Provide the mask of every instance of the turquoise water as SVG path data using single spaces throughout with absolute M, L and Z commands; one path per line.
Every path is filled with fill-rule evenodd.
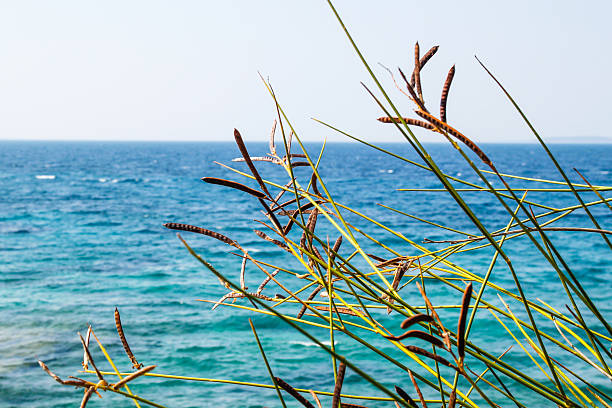
M 195 299 L 217 299 L 224 294 L 222 286 L 188 254 L 173 232 L 161 228 L 164 222 L 185 222 L 219 231 L 237 240 L 259 259 L 275 262 L 285 254 L 270 248 L 255 236 L 253 218 L 263 219 L 257 203 L 243 194 L 199 181 L 202 176 L 236 178 L 212 161 L 227 163 L 240 154 L 234 145 L 223 143 L 80 143 L 0 142 L 0 407 L 75 407 L 80 403 L 81 392 L 54 383 L 37 365 L 37 358 L 45 361 L 59 376 L 78 375 L 83 354 L 76 332 L 85 333 L 89 322 L 123 370 L 131 368 L 114 330 L 113 310 L 120 308 L 127 338 L 137 358 L 145 364 L 157 364 L 156 372 L 183 375 L 270 383 L 246 318 L 252 316 L 275 373 L 296 387 L 333 391 L 330 360 L 305 338 L 272 319 L 225 307 L 210 311 L 210 306 Z M 474 231 L 466 217 L 444 193 L 420 194 L 394 191 L 399 187 L 439 188 L 438 182 L 426 172 L 357 144 L 331 144 L 327 148 L 320 168 L 335 198 L 387 223 L 413 240 L 456 238 L 452 235 L 376 206 L 378 202 L 461 230 Z M 170 407 L 245 406 L 278 406 L 274 392 L 230 385 L 147 379 L 131 387 L 140 395 Z M 607 318 L 611 316 L 610 285 L 612 256 L 600 236 L 582 233 L 554 233 L 553 239 Z M 530 298 L 540 298 L 562 309 L 565 302 L 553 271 L 521 239 L 506 243 L 520 274 Z M 489 145 L 484 148 L 500 170 L 533 177 L 560 179 L 536 145 Z M 577 167 L 594 184 L 611 184 L 612 146 L 556 146 L 552 147 L 565 168 Z M 335 347 L 387 385 L 402 384 L 409 390 L 407 374 L 398 370 L 387 371 L 379 358 L 340 336 Z M 193 247 L 220 270 L 235 279 L 241 262 L 213 239 L 184 234 Z M 494 353 L 501 353 L 511 344 L 499 326 L 484 311 L 470 338 Z M 475 212 L 491 227 L 504 227 L 509 217 L 480 192 L 466 195 Z M 446 173 L 477 181 L 455 152 L 443 145 L 429 145 L 430 150 Z M 484 250 L 481 255 L 456 258 L 456 262 L 480 275 L 486 270 L 491 253 Z M 106 393 L 103 399 L 93 398 L 90 406 L 131 407 L 131 402 Z M 369 228 L 369 232 L 386 244 L 410 254 L 413 250 L 394 237 Z M 348 373 L 344 389 L 355 394 L 369 391 L 356 374 Z M 517 346 L 508 355 L 508 361 L 533 371 L 533 368 Z M 506 269 L 498 267 L 492 280 L 508 288 L 514 287 Z M 448 295 L 431 288 L 431 296 L 442 304 L 456 303 L 461 294 Z M 575 212 L 559 225 L 591 226 L 584 215 Z M 609 209 L 595 208 L 594 213 L 606 229 L 612 227 Z M 575 204 L 571 195 L 559 192 L 550 204 L 556 206 Z M 270 178 L 283 181 L 278 169 L 266 164 L 257 165 Z M 254 289 L 263 276 L 255 269 L 247 270 L 247 283 Z M 265 154 L 266 144 L 249 144 L 252 155 Z M 395 152 L 412 156 L 407 145 L 386 145 Z M 519 392 L 518 397 L 528 405 L 538 401 L 532 394 Z M 381 320 L 391 328 L 401 317 L 380 315 Z M 593 375 L 593 382 L 612 391 L 608 383 Z M 104 358 L 97 349 L 93 357 L 104 367 Z M 283 291 L 271 285 L 266 291 L 270 296 Z M 297 167 L 296 172 L 307 179 L 310 171 Z M 584 193 L 585 201 L 595 201 L 593 193 Z M 325 329 L 312 331 L 327 340 Z M 390 404 L 363 403 L 372 407 Z M 538 192 L 528 196 L 537 202 Z M 313 154 L 320 147 L 310 144 Z

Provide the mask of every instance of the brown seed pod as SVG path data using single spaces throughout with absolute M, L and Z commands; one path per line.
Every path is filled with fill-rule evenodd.
M 372 254 L 367 254 L 367 256 L 379 262 L 383 262 L 387 261 L 385 259 Z
M 251 188 L 243 184 L 234 181 L 212 177 L 203 177 L 201 180 L 207 183 L 212 184 L 220 185 L 236 189 L 245 192 L 258 198 L 265 198 L 267 195 L 259 191 Z
M 309 296 L 306 301 L 307 302 L 312 300 L 320 291 L 323 287 L 324 286 L 318 285 Z M 303 316 L 307 308 L 306 305 L 303 305 L 296 317 L 299 319 Z
M 316 173 L 313 172 L 313 173 L 311 177 L 311 184 L 313 192 L 317 195 L 322 197 L 322 195 L 318 189 L 317 182 L 317 178 Z
M 269 281 L 271 281 L 274 276 L 279 273 L 279 269 L 276 269 L 269 275 L 264 279 L 260 285 L 257 290 L 256 295 L 260 295 L 263 290 Z
M 455 72 L 455 66 L 453 65 L 449 71 L 443 87 L 441 98 L 440 107 L 440 117 L 442 122 L 447 122 L 446 111 L 447 101 L 448 95 L 450 88 Z
M 94 369 L 99 380 L 104 381 L 105 381 L 102 375 L 96 366 L 90 352 L 88 347 L 85 343 L 84 339 L 80 333 L 78 333 L 81 342 L 85 352 L 87 355 L 88 360 L 91 364 Z
M 416 346 L 411 345 L 407 345 L 406 348 L 407 349 L 412 352 L 432 359 L 448 367 L 455 368 L 449 361 L 438 355 L 436 355 L 426 350 Z
M 125 351 L 131 362 L 132 362 L 133 368 L 138 369 L 142 368 L 142 364 L 138 363 L 131 350 L 125 336 L 122 326 L 120 315 L 118 308 L 115 308 L 114 319 L 115 319 L 116 329 Z
M 291 217 L 286 225 L 283 230 L 283 235 L 287 235 L 293 226 L 295 217 L 301 212 L 303 213 L 305 211 L 310 208 L 314 206 L 314 204 L 310 202 L 308 202 L 303 205 L 297 209 L 293 211 Z M 321 201 L 316 201 L 317 204 L 321 204 L 323 202 Z
M 275 376 L 274 378 L 278 386 L 280 387 L 293 397 L 304 406 L 308 408 L 316 408 L 290 385 L 280 378 Z
M 491 161 L 481 149 L 477 145 L 464 135 L 446 123 L 441 121 L 430 114 L 421 110 L 422 111 L 416 111 L 417 114 L 430 122 L 431 124 L 453 136 L 470 148 L 482 161 L 493 169 L 495 169 Z
M 80 408 L 85 408 L 88 402 L 95 390 L 95 387 L 91 386 L 85 390 L 83 398 L 81 402 Z
M 334 261 L 335 257 L 338 252 L 341 245 L 343 241 L 343 239 L 342 235 L 340 235 L 335 242 L 333 247 L 332 247 L 331 251 L 327 251 L 329 252 L 330 261 L 330 264 Z
M 345 374 L 346 366 L 344 362 L 340 362 L 338 368 L 336 384 L 335 385 L 331 408 L 338 408 L 340 403 L 340 396 L 344 378 Z
M 460 314 L 458 322 L 457 335 L 457 350 L 461 361 L 463 361 L 465 354 L 465 338 L 466 320 L 469 309 L 469 305 L 471 300 L 472 290 L 472 283 L 470 282 L 467 286 L 464 292 L 462 300 L 462 305 Z
M 307 220 L 306 225 L 301 237 L 300 242 L 300 247 L 306 249 L 306 241 L 310 246 L 312 242 L 312 234 L 314 232 L 316 225 L 318 215 L 318 211 L 316 208 L 309 216 Z
M 332 310 L 339 312 L 337 313 L 344 314 L 354 316 L 358 316 L 358 314 L 352 310 L 348 308 L 342 307 L 336 307 Z M 323 311 L 328 311 L 330 310 L 329 306 L 314 306 L 315 309 Z
M 284 250 L 288 252 L 292 252 L 291 251 L 288 246 L 284 243 L 278 240 L 274 239 L 270 237 L 262 231 L 258 230 L 254 230 L 255 234 L 261 238 L 276 245 Z
M 436 53 L 439 48 L 439 46 L 434 46 L 429 50 L 421 57 L 419 65 L 421 65 L 420 66 L 421 71 L 424 66 L 431 58 Z M 411 78 L 411 83 L 414 87 L 415 84 L 415 80 L 414 73 Z
M 390 340 L 395 341 L 399 341 L 409 337 L 419 338 L 420 339 L 426 341 L 435 346 L 440 347 L 444 347 L 442 341 L 428 333 L 422 331 L 416 330 L 410 330 L 399 336 L 389 336 L 385 335 L 384 337 Z
M 416 408 L 417 406 L 415 402 L 409 395 L 409 394 L 400 387 L 396 385 L 395 388 L 397 394 L 412 406 Z
M 407 118 L 403 118 L 404 121 L 409 125 L 411 125 L 421 127 L 429 130 L 433 130 L 434 126 L 429 123 L 417 119 Z M 390 117 L 381 117 L 377 119 L 377 120 L 383 123 L 402 123 L 400 118 Z
M 402 322 L 400 326 L 402 329 L 406 329 L 411 326 L 415 324 L 423 322 L 427 322 L 429 323 L 434 322 L 434 318 L 432 316 L 425 314 L 417 314 L 415 315 L 410 317 L 406 319 Z
M 411 371 L 409 369 L 408 371 L 409 375 L 415 389 L 419 397 L 421 404 L 423 408 L 427 408 L 427 405 L 424 398 L 422 393 Z
M 177 223 L 166 223 L 162 225 L 168 229 L 184 231 L 197 233 L 211 237 L 223 242 L 234 247 L 238 247 L 236 242 L 225 236 L 217 232 L 206 229 L 199 227 L 187 224 Z
M 279 221 L 274 213 L 266 203 L 263 199 L 260 198 L 259 201 L 260 203 L 264 208 L 268 216 L 271 220 L 277 229 L 279 233 L 283 234 L 284 230 Z
M 156 365 L 152 365 L 140 369 L 137 371 L 125 377 L 111 387 L 116 390 L 119 389 L 124 386 L 127 382 L 131 381 L 136 378 L 141 376 L 148 372 L 149 372 L 156 368 Z
M 449 399 L 448 408 L 455 408 L 456 402 L 456 391 L 454 388 L 449 397 Z
M 266 196 L 270 197 L 270 194 L 266 186 L 258 172 L 255 167 L 250 157 L 243 140 L 242 137 L 237 129 L 234 129 L 234 137 L 237 144 L 241 153 L 244 158 L 247 165 Z
M 421 67 L 420 60 L 420 50 L 418 42 L 416 42 L 415 45 L 414 57 L 415 59 L 415 65 L 413 73 L 413 75 L 415 79 L 415 86 L 421 102 L 423 102 L 422 87 L 421 89 L 420 71 Z
M 81 379 L 77 379 L 77 381 L 69 380 L 63 380 L 58 376 L 50 370 L 46 364 L 40 360 L 38 360 L 38 362 L 41 368 L 50 376 L 56 381 L 61 384 L 64 385 L 82 386 L 86 386 L 88 384 Z

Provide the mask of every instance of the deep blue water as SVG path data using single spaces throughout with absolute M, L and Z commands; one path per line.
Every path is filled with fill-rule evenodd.
M 241 193 L 201 182 L 203 176 L 238 178 L 212 162 L 216 160 L 246 170 L 246 165 L 229 161 L 240 154 L 234 145 L 223 143 L 90 143 L 0 142 L 0 407 L 75 407 L 80 403 L 81 392 L 54 383 L 36 364 L 42 358 L 59 376 L 78 375 L 83 352 L 75 332 L 85 333 L 89 322 L 124 371 L 130 368 L 114 330 L 113 310 L 120 308 L 126 334 L 136 357 L 146 364 L 156 364 L 159 373 L 270 383 L 246 318 L 252 316 L 275 373 L 295 386 L 333 391 L 330 359 L 305 338 L 273 319 L 225 307 L 210 311 L 210 306 L 195 299 L 217 299 L 225 293 L 217 280 L 191 257 L 172 232 L 164 229 L 162 223 L 171 221 L 190 223 L 225 233 L 263 260 L 277 262 L 283 255 L 253 235 L 254 218 L 264 219 L 256 201 Z M 396 188 L 440 188 L 439 182 L 428 172 L 357 144 L 330 144 L 325 150 L 320 169 L 333 196 L 394 228 L 412 240 L 457 238 L 456 234 L 439 230 L 375 205 L 381 203 L 453 228 L 473 232 L 477 231 L 446 193 L 397 192 Z M 219 384 L 156 380 L 139 382 L 132 387 L 139 395 L 170 407 L 244 406 L 280 406 L 273 391 Z M 599 235 L 583 233 L 553 233 L 553 240 L 607 318 L 611 316 L 612 254 Z M 561 309 L 566 302 L 550 268 L 523 238 L 506 243 L 530 298 L 540 298 Z M 553 145 L 553 150 L 574 181 L 579 182 L 571 167 L 577 167 L 594 184 L 611 185 L 612 146 Z M 498 170 L 533 177 L 561 179 L 536 145 L 485 145 Z M 387 385 L 402 384 L 409 389 L 407 374 L 396 369 L 386 370 L 380 359 L 340 336 L 335 347 Z M 223 272 L 236 279 L 241 261 L 215 240 L 184 233 L 196 250 Z M 470 339 L 493 353 L 501 354 L 512 343 L 487 312 L 482 311 Z M 487 226 L 501 228 L 508 222 L 508 215 L 485 193 L 466 193 L 467 201 Z M 445 172 L 476 182 L 476 177 L 453 150 L 443 145 L 426 146 Z M 483 274 L 490 260 L 490 250 L 451 258 L 474 273 Z M 396 237 L 349 217 L 379 240 L 409 255 L 417 252 Z M 132 407 L 132 402 L 106 393 L 101 400 L 94 396 L 90 406 Z M 507 360 L 532 372 L 534 367 L 516 345 Z M 357 375 L 348 373 L 344 390 L 354 393 L 368 392 Z M 514 288 L 506 268 L 497 266 L 492 281 L 510 289 Z M 440 304 L 458 303 L 459 291 L 451 298 L 432 287 L 429 294 Z M 612 227 L 611 211 L 599 207 L 592 210 L 605 229 Z M 592 226 L 578 210 L 559 225 Z M 565 206 L 576 204 L 572 195 L 558 192 L 548 205 Z M 257 166 L 269 177 L 285 184 L 280 171 L 265 163 Z M 253 266 L 247 272 L 247 282 L 253 290 L 263 277 Z M 384 145 L 394 152 L 417 159 L 406 144 Z M 265 154 L 266 144 L 249 144 L 252 155 Z M 391 327 L 400 316 L 381 314 L 383 321 Z M 517 395 L 528 405 L 538 400 L 531 393 Z M 608 383 L 585 371 L 594 382 L 612 391 Z M 107 368 L 102 354 L 94 347 L 97 364 Z M 310 172 L 303 167 L 295 170 L 307 180 Z M 586 202 L 598 199 L 590 192 L 583 194 Z M 542 195 L 532 192 L 527 198 L 537 202 Z M 325 329 L 312 331 L 327 341 Z M 316 156 L 319 145 L 308 145 L 311 153 Z M 266 294 L 283 293 L 271 285 Z M 415 287 L 409 295 L 419 302 Z M 369 406 L 391 406 L 386 404 L 362 403 Z M 457 321 L 451 311 L 447 319 Z

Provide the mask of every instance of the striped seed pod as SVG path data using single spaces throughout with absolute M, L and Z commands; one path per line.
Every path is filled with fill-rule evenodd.
M 491 161 L 481 149 L 472 141 L 457 130 L 452 127 L 446 123 L 441 121 L 430 114 L 426 112 L 422 111 L 416 111 L 417 114 L 430 122 L 431 124 L 453 136 L 463 143 L 475 153 L 482 161 L 493 169 L 495 169 Z
M 217 232 L 206 229 L 199 227 L 187 224 L 177 223 L 166 223 L 162 225 L 168 229 L 192 232 L 208 236 L 214 238 L 231 246 L 238 247 L 236 242 L 225 236 Z
M 411 125 L 421 127 L 429 130 L 433 130 L 434 126 L 429 123 L 417 119 L 407 118 L 401 118 L 409 125 Z M 402 123 L 401 119 L 393 117 L 394 118 L 388 117 L 381 117 L 377 119 L 377 120 L 383 123 Z
M 312 300 L 323 288 L 323 286 L 319 285 L 318 285 L 309 296 L 306 301 L 307 302 Z M 304 304 L 296 316 L 298 320 L 299 319 L 303 316 L 307 308 Z
M 358 314 L 352 310 L 348 308 L 342 307 L 336 307 L 332 310 L 339 312 L 337 313 L 344 314 L 354 316 L 358 316 Z M 315 309 L 323 311 L 330 311 L 330 310 L 329 306 L 314 306 Z
M 274 239 L 270 237 L 262 231 L 258 230 L 254 230 L 255 234 L 261 238 L 276 245 L 282 249 L 288 252 L 292 252 L 291 251 L 288 246 L 284 243 L 278 240 Z
M 447 122 L 446 110 L 447 104 L 448 92 L 449 94 L 451 84 L 455 73 L 455 66 L 453 65 L 449 71 L 443 87 L 440 104 L 440 117 L 442 122 Z
M 424 66 L 431 58 L 436 53 L 439 48 L 439 46 L 434 46 L 429 50 L 421 57 L 419 65 L 421 65 L 420 66 L 421 71 Z M 415 80 L 414 73 L 411 78 L 411 83 L 414 87 L 415 84 Z
M 415 79 L 415 86 L 421 102 L 423 102 L 422 87 L 421 89 L 420 71 L 421 67 L 420 62 L 420 50 L 418 42 L 416 42 L 415 45 L 414 57 L 415 59 L 415 65 L 413 73 L 413 75 Z
M 133 368 L 138 369 L 142 368 L 142 364 L 138 363 L 138 362 L 132 352 L 127 341 L 122 327 L 121 320 L 118 308 L 115 308 L 114 319 L 115 319 L 116 329 L 125 351 L 133 366 Z

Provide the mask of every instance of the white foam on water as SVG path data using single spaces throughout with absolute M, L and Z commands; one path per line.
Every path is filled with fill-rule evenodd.
M 56 176 L 54 175 L 35 175 L 36 179 L 52 180 L 56 178 Z
M 298 345 L 308 347 L 320 347 L 316 343 L 309 341 L 290 341 L 289 344 L 294 345 Z M 331 346 L 331 341 L 323 341 L 322 343 L 327 346 Z M 334 341 L 334 345 L 338 345 L 338 341 Z

